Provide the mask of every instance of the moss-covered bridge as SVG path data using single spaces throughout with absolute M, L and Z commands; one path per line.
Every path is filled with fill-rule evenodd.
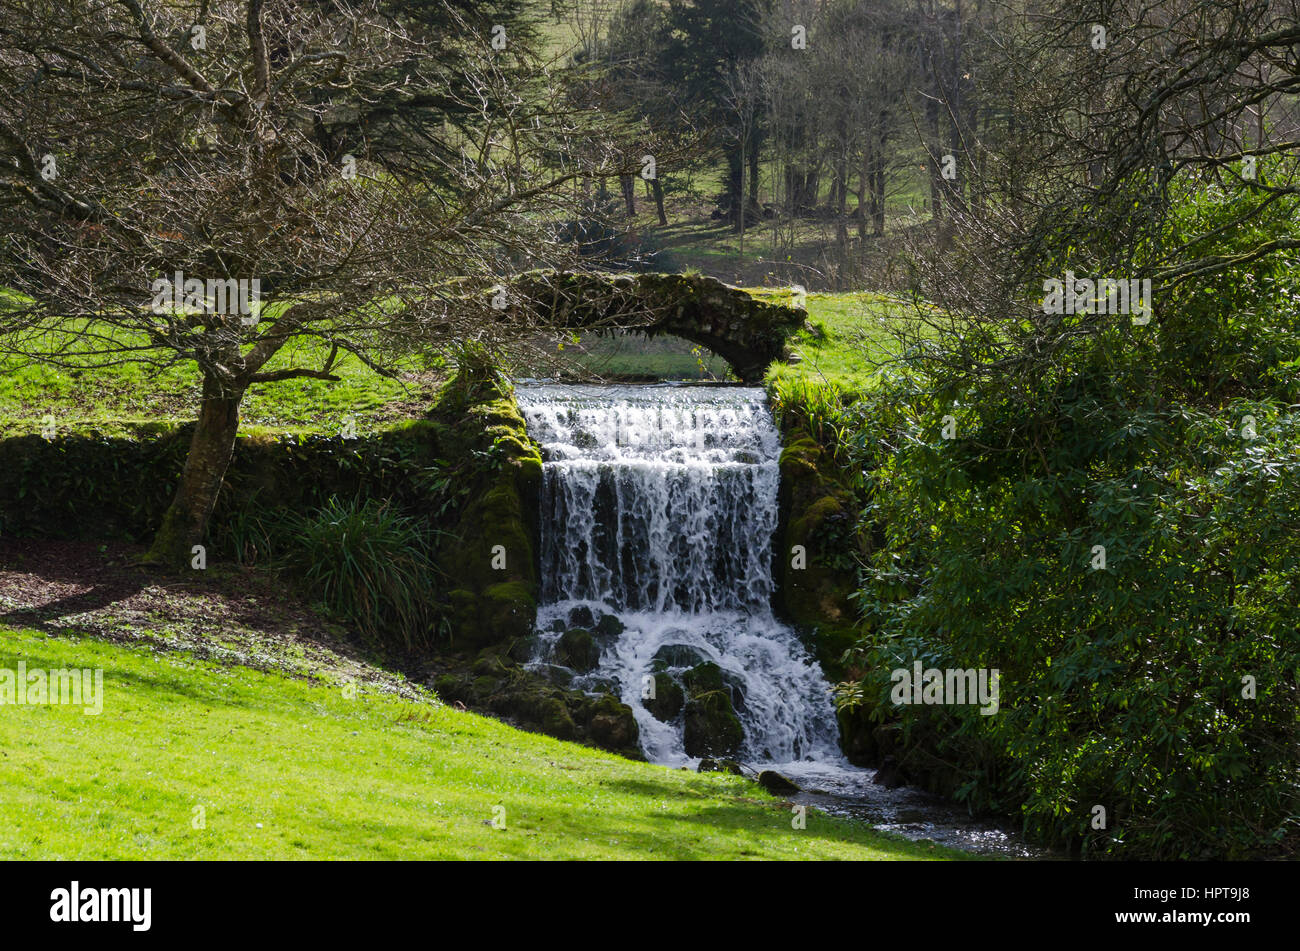
M 529 308 L 549 326 L 574 330 L 624 330 L 651 335 L 673 334 L 704 347 L 726 359 L 742 382 L 760 383 L 769 364 L 786 356 L 786 339 L 803 326 L 807 312 L 791 303 L 761 299 L 746 291 L 702 275 L 527 272 L 511 282 L 508 306 Z

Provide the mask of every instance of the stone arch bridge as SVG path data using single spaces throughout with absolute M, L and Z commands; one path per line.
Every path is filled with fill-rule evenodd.
M 806 312 L 790 291 L 775 300 L 766 300 L 707 276 L 670 274 L 613 274 L 569 272 L 528 272 L 514 279 L 506 293 L 509 307 L 524 306 L 551 327 L 599 332 L 621 330 L 653 335 L 674 334 L 704 347 L 725 359 L 743 382 L 760 383 L 769 364 L 787 357 L 786 340 L 804 325 Z

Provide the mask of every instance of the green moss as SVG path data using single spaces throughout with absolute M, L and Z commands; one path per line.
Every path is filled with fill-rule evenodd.
M 816 474 L 824 454 L 822 449 L 811 437 L 804 437 L 795 441 L 784 448 L 779 458 L 779 464 L 783 472 L 797 469 L 812 474 Z
M 470 353 L 463 360 L 459 373 L 441 389 L 429 423 L 439 431 L 441 452 L 461 462 L 456 481 L 465 487 L 466 501 L 438 556 L 438 565 L 456 587 L 480 602 L 472 609 L 453 598 L 453 638 L 471 647 L 529 634 L 535 617 L 536 580 L 533 545 L 536 496 L 540 486 L 542 461 L 538 447 L 532 441 L 507 383 L 486 355 Z
M 665 672 L 658 672 L 653 675 L 654 679 L 654 696 L 645 700 L 644 705 L 649 712 L 660 721 L 669 722 L 675 719 L 681 711 L 685 702 L 684 690 L 671 675 Z
M 584 628 L 576 627 L 568 630 L 560 637 L 558 645 L 558 657 L 562 663 L 581 673 L 588 672 L 598 667 L 600 652 L 591 633 Z
M 856 574 L 846 563 L 844 548 L 856 544 L 852 516 L 858 505 L 827 449 L 800 427 L 793 424 L 785 433 L 787 444 L 780 457 L 781 484 L 780 495 L 781 516 L 774 565 L 778 591 L 777 603 L 782 614 L 798 628 L 832 677 L 838 668 L 838 652 L 821 647 L 814 632 L 822 629 L 851 630 L 854 613 L 850 597 L 856 586 Z M 796 549 L 802 549 L 802 568 L 793 565 Z M 785 423 L 801 417 L 797 411 L 784 416 Z
M 548 735 L 561 739 L 568 739 L 573 737 L 576 731 L 576 725 L 563 700 L 557 697 L 550 697 L 543 702 L 540 717 L 543 729 Z
M 828 495 L 817 499 L 805 508 L 800 516 L 790 523 L 791 543 L 807 545 L 815 536 L 819 528 L 830 518 L 845 513 L 845 498 L 839 495 Z
M 536 605 L 533 594 L 533 587 L 521 581 L 508 581 L 489 586 L 477 596 L 477 625 L 472 629 L 458 632 L 466 646 L 476 646 L 507 641 L 513 638 L 528 636 L 534 627 L 536 614 Z

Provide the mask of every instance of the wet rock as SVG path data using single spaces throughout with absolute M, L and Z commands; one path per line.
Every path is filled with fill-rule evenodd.
M 631 708 L 619 701 L 615 692 L 596 696 L 584 690 L 572 689 L 573 671 L 554 664 L 527 669 L 507 663 L 503 652 L 494 646 L 473 660 L 453 658 L 456 667 L 429 675 L 427 682 L 444 702 L 502 718 L 522 728 L 599 747 L 632 759 L 644 760 L 636 718 Z M 611 690 L 619 689 L 610 679 Z
M 670 722 L 680 714 L 685 702 L 685 694 L 683 688 L 672 676 L 665 672 L 653 673 L 654 696 L 643 700 L 643 705 L 655 718 L 663 722 Z
M 579 627 L 568 629 L 557 642 L 556 659 L 576 671 L 585 673 L 595 669 L 599 663 L 600 652 L 589 630 Z
M 565 620 L 557 618 L 550 623 L 548 630 L 553 633 L 559 633 L 564 631 L 567 627 Z
M 688 698 L 685 707 L 684 730 L 684 745 L 687 755 L 694 757 L 734 757 L 744 742 L 743 728 L 732 706 L 729 688 L 723 678 L 721 669 L 714 663 L 706 662 L 689 669 L 683 677 Z
M 572 671 L 559 665 L 549 664 L 538 669 L 538 673 L 550 683 L 556 686 L 563 687 L 569 687 L 573 679 L 573 675 Z
M 685 645 L 674 645 L 662 645 L 656 652 L 652 661 L 652 667 L 657 663 L 659 668 L 672 668 L 695 667 L 703 663 L 705 659 L 696 649 Z
M 509 647 L 507 654 L 509 658 L 517 663 L 526 663 L 531 659 L 537 648 L 540 639 L 535 635 L 516 639 Z
M 886 756 L 877 769 L 872 780 L 872 784 L 881 785 L 888 789 L 895 789 L 905 784 L 897 759 L 892 756 Z
M 596 622 L 592 611 L 588 606 L 580 605 L 570 610 L 568 618 L 568 623 L 570 627 L 576 627 L 588 629 L 592 628 Z
M 788 778 L 773 770 L 764 770 L 759 773 L 757 782 L 770 792 L 777 795 L 787 795 L 799 792 L 800 788 Z
M 594 629 L 595 635 L 605 638 L 615 638 L 621 635 L 625 631 L 625 626 L 619 618 L 611 614 L 607 614 L 602 616 L 596 624 Z
M 630 707 L 620 702 L 611 695 L 605 694 L 588 708 L 587 732 L 591 740 L 603 748 L 612 751 L 619 752 L 639 749 L 639 731 L 634 714 Z
M 737 675 L 726 671 L 722 671 L 722 680 L 729 691 L 733 707 L 738 712 L 744 712 L 746 708 L 746 691 L 743 679 Z
M 743 775 L 741 766 L 733 760 L 716 760 L 709 758 L 702 758 L 696 770 L 701 773 L 708 772 L 723 772 L 735 775 Z

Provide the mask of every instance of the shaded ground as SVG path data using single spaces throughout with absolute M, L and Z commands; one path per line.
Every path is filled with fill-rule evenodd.
M 292 676 L 355 682 L 381 691 L 410 698 L 427 697 L 429 693 L 395 673 L 374 666 L 376 658 L 356 649 L 344 627 L 324 618 L 267 573 L 250 570 L 212 569 L 187 575 L 168 575 L 130 564 L 144 548 L 127 544 L 0 539 L 0 624 L 36 629 L 54 637 L 79 633 L 120 643 L 144 643 L 158 650 L 186 650 L 205 660 L 285 673 Z

